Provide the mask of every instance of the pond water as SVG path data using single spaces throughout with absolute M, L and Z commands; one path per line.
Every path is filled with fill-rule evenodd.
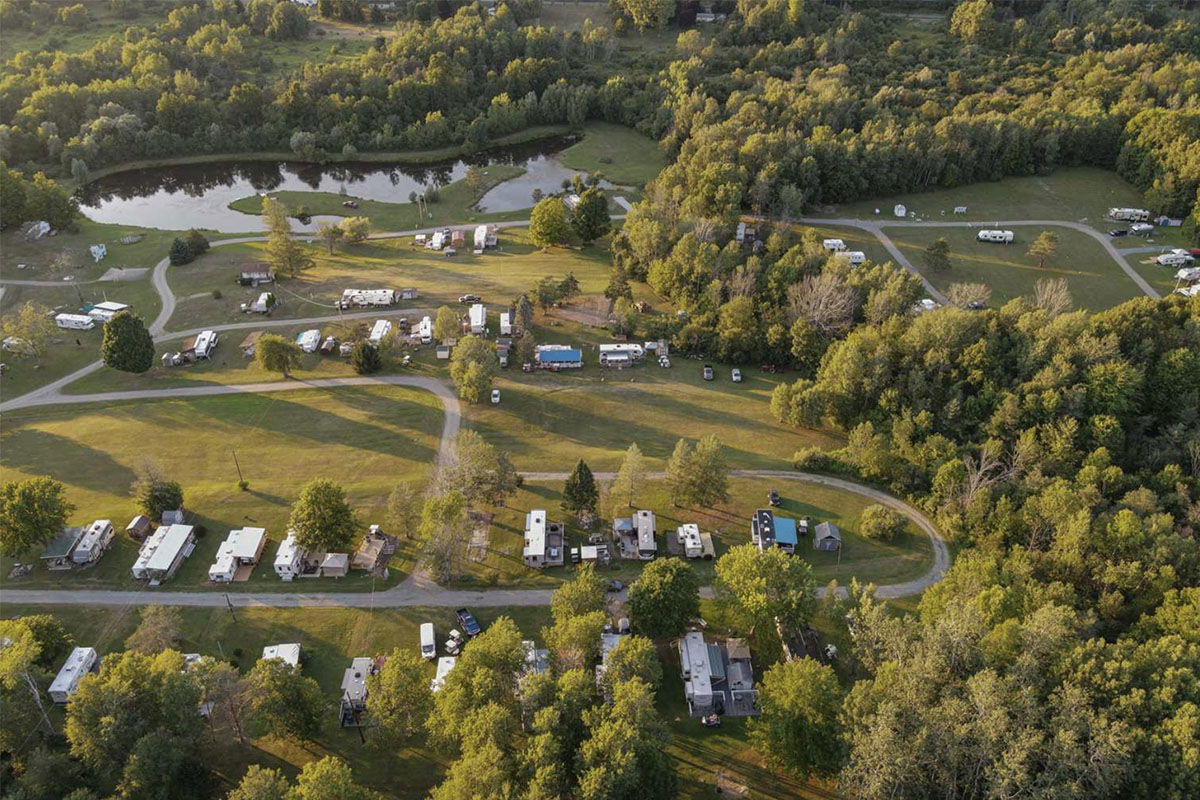
M 516 146 L 484 151 L 462 159 L 421 165 L 360 162 L 323 165 L 298 162 L 217 162 L 123 171 L 93 181 L 76 192 L 82 212 L 97 222 L 165 229 L 198 228 L 227 233 L 264 231 L 261 217 L 229 209 L 230 202 L 252 195 L 284 191 L 346 192 L 349 196 L 385 202 L 407 203 L 411 191 L 421 192 L 430 184 L 444 185 L 463 178 L 469 165 L 511 164 L 525 168 L 526 174 L 490 189 L 480 201 L 480 209 L 492 213 L 530 208 L 535 187 L 548 194 L 560 190 L 562 181 L 576 174 L 555 156 L 573 140 L 561 136 Z M 339 218 L 316 216 L 306 226 L 293 219 L 295 230 L 314 230 L 320 221 Z

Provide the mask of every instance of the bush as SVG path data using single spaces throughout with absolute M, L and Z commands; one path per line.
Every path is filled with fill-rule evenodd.
M 798 450 L 793 456 L 793 466 L 797 471 L 818 472 L 834 472 L 839 471 L 834 460 L 822 449 L 814 446 Z
M 212 289 L 212 298 L 216 300 L 221 300 L 223 296 L 220 289 Z
M 903 532 L 906 520 L 904 516 L 898 512 L 878 504 L 874 504 L 863 510 L 860 520 L 860 534 L 868 538 L 881 541 L 892 541 Z

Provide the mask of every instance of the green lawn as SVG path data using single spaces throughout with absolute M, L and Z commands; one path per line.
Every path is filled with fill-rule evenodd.
M 1043 228 L 1035 226 L 1014 227 L 1015 241 L 1008 245 L 978 242 L 975 229 L 886 227 L 885 232 L 909 259 L 943 292 L 951 283 L 978 282 L 987 284 L 993 290 L 992 305 L 997 306 L 1014 297 L 1032 294 L 1038 279 L 1066 278 L 1077 306 L 1095 310 L 1107 308 L 1141 295 L 1140 289 L 1117 265 L 1100 244 L 1085 234 L 1066 228 L 1052 228 L 1059 238 L 1058 253 L 1041 268 L 1026 254 L 1030 245 Z M 925 248 L 939 237 L 945 237 L 951 248 L 951 268 L 944 272 L 930 271 L 923 266 Z
M 186 507 L 208 532 L 168 587 L 179 590 L 201 589 L 218 546 L 230 529 L 248 524 L 265 527 L 273 543 L 284 538 L 290 506 L 302 486 L 314 477 L 331 477 L 343 485 L 363 525 L 380 521 L 387 494 L 398 480 L 428 476 L 444 420 L 439 402 L 427 392 L 384 385 L 272 394 L 179 399 L 29 409 L 7 414 L 0 445 L 5 453 L 0 478 L 7 481 L 46 473 L 63 482 L 77 509 L 70 519 L 74 525 L 109 517 L 120 531 L 137 511 L 127 492 L 138 468 L 148 460 L 184 487 Z M 128 570 L 136 556 L 136 542 L 122 536 L 95 569 L 53 574 L 40 568 L 13 587 L 135 587 Z M 371 580 L 363 577 L 284 584 L 269 567 L 276 545 L 268 543 L 264 560 L 249 583 L 235 584 L 241 590 L 298 591 L 370 590 Z M 406 547 L 393 561 L 392 580 L 398 580 L 413 556 Z M 250 491 L 239 491 L 234 452 Z M 8 559 L 0 563 L 2 573 L 7 574 Z
M 1160 291 L 1164 296 L 1174 291 L 1178 283 L 1174 276 L 1178 269 L 1160 266 L 1154 260 L 1157 253 L 1128 253 L 1123 255 L 1128 264 L 1142 276 L 1147 282 Z M 1157 241 L 1150 244 L 1161 244 Z M 1144 244 L 1139 240 L 1138 245 Z M 1130 241 L 1131 246 L 1135 243 Z
M 881 584 L 905 581 L 922 575 L 932 561 L 930 541 L 910 522 L 903 537 L 891 543 L 876 542 L 857 535 L 861 512 L 871 501 L 852 493 L 799 482 L 761 478 L 732 478 L 730 500 L 715 509 L 674 508 L 663 480 L 650 481 L 639 498 L 638 507 L 651 509 L 656 513 L 660 554 L 667 557 L 667 540 L 682 523 L 695 523 L 712 535 L 718 557 L 731 547 L 749 542 L 749 520 L 754 510 L 764 506 L 768 489 L 777 488 L 783 497 L 783 513 L 794 517 L 811 516 L 814 523 L 831 520 L 843 531 L 843 553 L 816 552 L 803 541 L 797 555 L 812 563 L 817 584 L 824 585 L 834 579 L 846 586 L 852 578 Z M 535 570 L 523 566 L 522 554 L 525 513 L 535 508 L 546 509 L 550 520 L 567 523 L 568 547 L 586 544 L 587 533 L 576 526 L 574 517 L 560 510 L 562 482 L 529 481 L 504 507 L 493 508 L 487 557 L 481 562 L 462 559 L 467 584 L 498 585 L 516 584 L 553 586 L 573 576 L 573 566 Z M 639 575 L 644 562 L 616 559 L 604 575 L 630 582 Z M 690 562 L 706 586 L 714 580 L 713 561 L 694 560 Z M 610 531 L 612 510 L 600 521 L 598 530 Z M 619 515 L 633 513 L 620 508 Z
M 643 186 L 655 177 L 667 163 L 665 155 L 656 142 L 629 128 L 609 123 L 593 122 L 585 126 L 583 139 L 562 152 L 559 157 L 563 164 L 573 169 L 589 172 L 597 171 L 614 184 Z

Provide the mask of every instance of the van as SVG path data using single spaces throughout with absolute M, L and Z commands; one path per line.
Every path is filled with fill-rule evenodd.
M 422 658 L 428 659 L 432 659 L 436 657 L 436 649 L 435 632 L 433 623 L 426 622 L 421 624 L 420 629 L 420 649 Z

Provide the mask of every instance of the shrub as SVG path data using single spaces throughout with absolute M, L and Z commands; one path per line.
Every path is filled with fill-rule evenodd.
M 898 512 L 878 504 L 874 504 L 863 510 L 860 520 L 860 534 L 868 538 L 883 541 L 891 541 L 902 533 L 905 525 L 905 517 Z

